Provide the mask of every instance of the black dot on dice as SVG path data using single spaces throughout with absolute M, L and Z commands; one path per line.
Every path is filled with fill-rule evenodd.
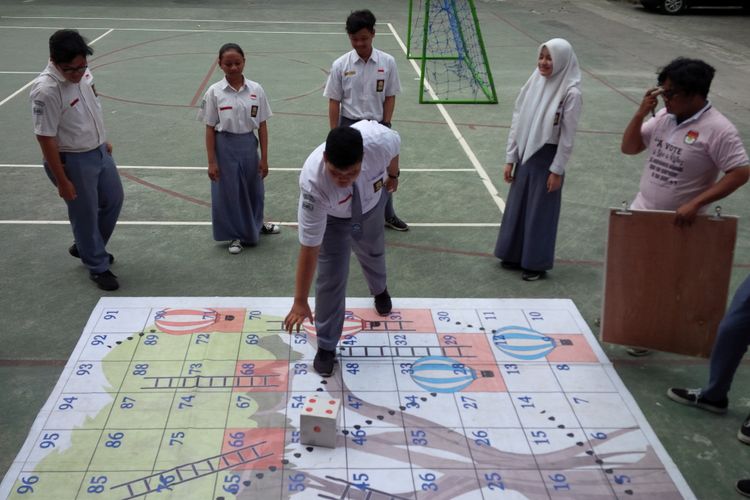
M 385 417 L 382 415 L 377 415 L 377 419 L 380 420 L 384 420 Z
M 245 480 L 244 482 L 243 480 L 243 485 L 247 487 L 249 487 L 252 483 L 253 482 L 249 480 Z

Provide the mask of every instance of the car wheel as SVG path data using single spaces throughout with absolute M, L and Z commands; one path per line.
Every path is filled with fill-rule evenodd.
M 663 0 L 661 3 L 661 11 L 666 14 L 673 15 L 678 14 L 684 11 L 687 7 L 687 0 Z

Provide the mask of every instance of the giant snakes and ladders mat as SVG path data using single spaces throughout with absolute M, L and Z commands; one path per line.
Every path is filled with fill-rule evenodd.
M 320 378 L 311 367 L 317 345 L 314 325 L 289 336 L 281 324 L 293 301 L 289 298 L 101 298 L 55 388 L 36 419 L 26 441 L 0 486 L 0 498 L 171 499 L 511 499 L 695 498 L 570 300 L 478 299 L 395 299 L 392 314 L 383 318 L 374 311 L 371 299 L 349 299 L 335 375 Z M 300 444 L 300 415 L 309 395 L 342 400 L 335 449 Z

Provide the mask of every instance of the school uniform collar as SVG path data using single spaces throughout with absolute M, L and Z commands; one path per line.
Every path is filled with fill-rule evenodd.
M 709 110 L 712 106 L 711 102 L 707 100 L 706 105 L 693 115 L 678 124 L 677 123 L 677 119 L 675 115 L 669 114 L 674 123 L 678 126 L 680 126 L 694 122 L 701 118 L 703 114 Z
M 223 89 L 226 90 L 230 90 L 234 92 L 240 92 L 248 87 L 247 82 L 249 81 L 243 76 L 243 84 L 240 88 L 239 90 L 235 90 L 230 84 L 227 79 L 226 76 L 223 78 L 223 84 L 224 82 Z
M 372 51 L 370 56 L 366 62 L 362 59 L 356 51 L 357 50 L 352 50 L 353 55 L 356 61 L 360 61 L 363 63 L 370 63 L 371 61 L 376 64 L 380 63 L 379 62 L 379 51 L 374 47 L 373 46 Z
M 61 71 L 57 67 L 52 60 L 49 60 L 47 65 L 43 71 L 41 75 L 48 75 L 56 80 L 61 83 L 70 83 L 65 78 Z

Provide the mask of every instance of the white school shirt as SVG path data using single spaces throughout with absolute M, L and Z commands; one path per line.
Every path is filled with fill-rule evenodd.
M 363 119 L 381 121 L 383 117 L 383 104 L 386 97 L 397 95 L 400 91 L 400 82 L 395 59 L 390 55 L 373 47 L 371 55 L 366 62 L 353 50 L 335 60 L 328 77 L 323 96 L 341 102 L 341 116 L 352 119 Z
M 351 202 L 353 190 L 351 186 L 343 188 L 338 186 L 327 171 L 323 157 L 325 142 L 312 152 L 304 163 L 299 181 L 300 193 L 298 208 L 299 240 L 302 245 L 315 247 L 322 243 L 328 215 L 340 218 L 351 218 Z M 388 164 L 400 153 L 400 136 L 394 131 L 373 121 L 362 121 L 351 125 L 362 133 L 364 150 L 361 172 L 355 181 L 360 197 L 362 212 L 364 214 L 375 208 L 385 188 Z
M 555 144 L 559 146 L 548 170 L 559 175 L 563 175 L 573 150 L 574 139 L 582 108 L 582 96 L 580 90 L 576 87 L 571 87 L 563 100 L 558 105 L 551 137 L 547 140 L 547 144 Z M 515 127 L 517 122 L 517 114 L 514 114 L 506 148 L 506 163 L 515 163 L 528 160 L 530 158 L 519 158 Z
M 44 70 L 32 83 L 30 94 L 34 132 L 38 136 L 56 137 L 60 152 L 86 152 L 97 148 L 106 141 L 106 135 L 100 102 L 93 89 L 93 77 L 88 68 L 79 83 L 69 83 L 50 60 Z
M 241 88 L 237 91 L 230 85 L 226 78 L 210 86 L 204 95 L 198 115 L 198 119 L 207 125 L 213 126 L 217 132 L 228 132 L 236 134 L 248 133 L 259 128 L 260 124 L 268 119 L 272 114 L 266 95 L 260 84 L 246 78 Z

